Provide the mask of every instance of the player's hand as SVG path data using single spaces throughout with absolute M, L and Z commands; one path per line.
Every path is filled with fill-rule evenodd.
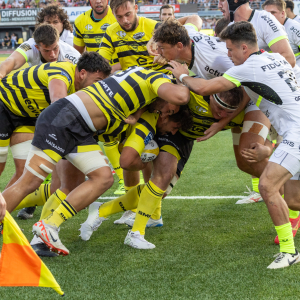
M 224 127 L 221 123 L 218 122 L 214 123 L 204 132 L 204 136 L 196 138 L 197 142 L 199 142 L 207 140 L 213 136 L 220 131 Z
M 162 56 L 158 54 L 158 55 L 154 57 L 153 65 L 154 64 L 158 64 L 162 66 L 168 64 L 167 58 L 166 60 L 163 56 Z
M 5 202 L 4 198 L 0 192 L 0 222 L 2 222 L 6 213 L 6 202 Z
M 270 156 L 270 151 L 269 147 L 268 147 L 256 142 L 257 143 L 252 143 L 250 144 L 250 148 L 245 148 L 241 150 L 241 154 L 243 158 L 245 158 L 248 162 L 253 163 L 259 162 Z
M 171 71 L 176 78 L 179 79 L 180 75 L 185 74 L 189 75 L 189 71 L 187 66 L 186 64 L 182 64 L 177 62 L 173 60 L 169 62 L 169 65 L 172 67 L 168 67 L 165 69 Z
M 124 121 L 125 123 L 133 126 L 134 125 L 135 125 L 138 119 L 133 115 L 129 115 Z
M 6 76 L 0 73 L 0 80 L 1 80 Z
M 147 50 L 150 56 L 155 56 L 159 55 L 157 49 L 157 44 L 153 41 L 152 37 L 147 44 Z

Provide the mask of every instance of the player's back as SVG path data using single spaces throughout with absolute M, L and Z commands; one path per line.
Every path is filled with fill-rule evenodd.
M 51 102 L 48 87 L 50 80 L 55 79 L 59 79 L 65 82 L 68 89 L 68 93 L 72 93 L 75 92 L 74 82 L 75 70 L 76 66 L 69 62 L 53 62 L 12 72 L 0 81 L 0 99 L 15 115 L 26 117 L 37 117 Z
M 123 120 L 131 114 L 138 110 L 140 108 L 153 102 L 157 97 L 157 91 L 161 84 L 172 81 L 167 76 L 161 73 L 139 67 L 129 67 L 126 71 L 120 72 L 110 77 L 98 82 L 82 90 L 87 93 L 88 93 L 93 100 L 101 109 L 104 107 L 108 114 L 119 120 Z

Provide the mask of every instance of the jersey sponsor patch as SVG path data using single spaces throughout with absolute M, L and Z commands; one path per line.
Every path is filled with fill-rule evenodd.
M 273 32 L 277 32 L 279 31 L 278 28 L 274 23 L 272 19 L 264 15 L 265 16 L 261 16 L 262 19 L 266 21 L 269 26 L 270 26 L 273 31 Z
M 134 34 L 133 37 L 135 40 L 139 40 L 140 39 L 144 36 L 145 36 L 145 33 L 144 32 L 141 32 Z
M 67 72 L 63 71 L 61 71 L 61 75 L 65 76 L 68 80 L 70 83 L 72 80 L 70 76 Z
M 25 51 L 26 52 L 32 49 L 30 45 L 25 43 L 22 44 L 22 46 L 21 44 L 19 48 Z
M 107 27 L 111 25 L 108 23 L 106 23 L 101 26 L 101 30 L 106 31 Z
M 115 33 L 121 38 L 124 38 L 126 36 L 126 32 L 122 31 L 119 31 Z
M 77 63 L 77 57 L 67 54 L 66 53 L 65 57 L 67 60 L 74 64 Z
M 93 26 L 89 24 L 88 23 L 85 27 L 86 30 L 91 31 L 93 28 Z

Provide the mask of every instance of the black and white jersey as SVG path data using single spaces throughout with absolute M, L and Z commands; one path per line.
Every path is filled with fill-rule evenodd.
M 247 93 L 260 109 L 269 119 L 278 134 L 291 141 L 300 141 L 300 87 L 296 79 L 293 69 L 290 64 L 286 61 L 284 57 L 277 53 L 259 52 L 253 54 L 241 65 L 235 66 L 227 71 L 223 76 L 228 80 L 232 82 L 237 86 L 243 85 Z
M 300 44 L 300 23 L 288 18 L 287 17 L 284 23 L 284 26 L 288 36 L 289 42 L 294 53 L 297 61 L 297 64 L 299 67 L 300 63 L 300 52 L 299 48 Z
M 234 65 L 228 56 L 227 51 L 226 44 L 222 42 L 217 38 L 200 33 L 196 27 L 192 24 L 185 24 L 184 26 L 188 32 L 189 36 L 193 42 L 192 46 L 192 50 L 193 56 L 192 61 L 189 67 L 192 72 L 201 77 L 205 79 L 211 79 L 216 77 L 221 76 L 230 68 Z
M 64 42 L 73 47 L 73 33 L 69 30 L 64 29 L 60 36 L 60 40 Z

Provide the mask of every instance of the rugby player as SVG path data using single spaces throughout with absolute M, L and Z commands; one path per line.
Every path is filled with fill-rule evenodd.
M 61 7 L 56 4 L 52 4 L 40 10 L 40 11 L 37 16 L 36 21 L 36 26 L 40 25 L 41 24 L 48 24 L 52 25 L 58 30 L 60 38 L 60 40 L 66 43 L 71 46 L 73 46 L 73 29 L 68 16 L 65 10 Z
M 169 4 L 165 4 L 160 7 L 160 12 L 159 19 L 162 21 L 164 21 L 168 19 L 168 18 L 175 19 L 174 11 L 174 7 L 173 6 Z
M 262 4 L 263 9 L 269 12 L 284 26 L 287 33 L 289 42 L 292 49 L 294 53 L 296 59 L 296 63 L 299 67 L 300 65 L 300 53 L 299 49 L 300 43 L 300 23 L 292 19 L 288 18 L 285 12 L 286 4 L 284 0 L 267 0 Z
M 154 137 L 160 148 L 160 152 L 157 158 L 153 161 L 154 165 L 153 173 L 151 178 L 147 185 L 139 185 L 130 190 L 126 195 L 103 204 L 96 202 L 90 205 L 88 219 L 81 227 L 81 236 L 84 240 L 88 240 L 92 234 L 99 226 L 104 218 L 111 214 L 137 207 L 137 212 L 135 220 L 131 219 L 125 221 L 124 223 L 133 227 L 129 232 L 125 240 L 125 244 L 138 249 L 152 249 L 156 246 L 144 240 L 145 230 L 148 226 L 154 212 L 159 205 L 164 194 L 168 194 L 179 177 L 189 157 L 193 147 L 193 143 L 196 138 L 204 134 L 204 131 L 213 123 L 233 113 L 237 108 L 243 97 L 243 90 L 239 88 L 231 91 L 206 97 L 200 96 L 191 92 L 190 99 L 188 106 L 192 114 L 192 126 L 188 126 L 181 128 L 179 132 L 170 132 L 173 134 L 165 134 L 161 132 Z M 137 168 L 138 169 L 143 167 L 143 163 L 136 152 L 133 148 L 141 149 L 141 146 L 130 147 L 130 140 L 128 146 L 126 142 L 121 155 L 121 165 L 127 169 Z M 242 126 L 244 113 L 242 111 L 225 129 Z M 135 141 L 140 141 L 136 137 Z
M 180 109 L 176 105 L 186 105 L 189 100 L 189 91 L 185 86 L 172 84 L 169 78 L 161 73 L 137 67 L 131 67 L 125 71 L 112 76 L 63 99 L 57 101 L 44 111 L 42 117 L 38 119 L 34 137 L 23 175 L 14 185 L 4 191 L 3 196 L 6 200 L 9 212 L 13 210 L 21 201 L 24 197 L 36 189 L 43 181 L 48 174 L 52 172 L 57 162 L 64 156 L 90 179 L 80 185 L 67 196 L 51 215 L 35 224 L 33 230 L 52 249 L 56 250 L 66 256 L 69 252 L 61 242 L 58 236 L 58 228 L 62 223 L 93 202 L 112 185 L 113 180 L 110 168 L 98 149 L 98 145 L 93 138 L 95 132 L 107 135 L 115 136 L 128 128 L 124 121 L 127 117 L 154 101 L 158 97 L 168 102 L 163 117 L 175 113 Z M 57 138 L 52 141 L 53 136 Z
M 294 2 L 291 0 L 285 0 L 286 4 L 286 11 L 287 17 L 294 20 L 298 22 L 300 22 L 300 16 L 295 14 L 294 15 L 293 9 L 294 11 Z
M 0 80 L 12 71 L 20 68 L 27 62 L 30 67 L 33 66 L 39 65 L 43 63 L 68 60 L 75 64 L 80 56 L 80 53 L 70 46 L 59 39 L 59 34 L 58 30 L 51 25 L 43 24 L 38 26 L 34 32 L 33 37 L 19 46 L 5 61 L 1 63 L 0 68 Z
M 260 178 L 259 189 L 268 209 L 278 235 L 280 243 L 280 252 L 268 267 L 272 269 L 287 267 L 300 261 L 300 256 L 295 247 L 291 224 L 289 220 L 288 206 L 292 209 L 299 210 L 300 206 L 298 198 L 300 189 L 298 173 L 300 169 L 299 144 L 299 137 L 300 121 L 299 117 L 300 107 L 297 100 L 300 95 L 300 88 L 298 84 L 292 67 L 283 56 L 277 53 L 269 53 L 259 50 L 256 33 L 252 23 L 241 21 L 226 28 L 221 34 L 221 38 L 226 41 L 229 56 L 232 60 L 235 66 L 227 71 L 223 76 L 209 80 L 197 78 L 192 78 L 187 75 L 182 76 L 184 67 L 173 61 L 169 63 L 174 69 L 173 73 L 178 79 L 181 75 L 182 81 L 192 90 L 203 95 L 229 90 L 237 86 L 243 85 L 253 101 L 268 118 L 278 134 L 283 137 L 283 142 L 276 148 Z M 281 196 L 279 190 L 284 184 L 285 190 L 285 200 Z
M 73 45 L 75 49 L 82 53 L 84 52 L 85 46 L 87 51 L 98 51 L 104 34 L 108 26 L 116 22 L 116 19 L 107 3 L 107 0 L 90 0 L 91 9 L 85 12 L 77 17 L 74 23 L 74 32 Z

